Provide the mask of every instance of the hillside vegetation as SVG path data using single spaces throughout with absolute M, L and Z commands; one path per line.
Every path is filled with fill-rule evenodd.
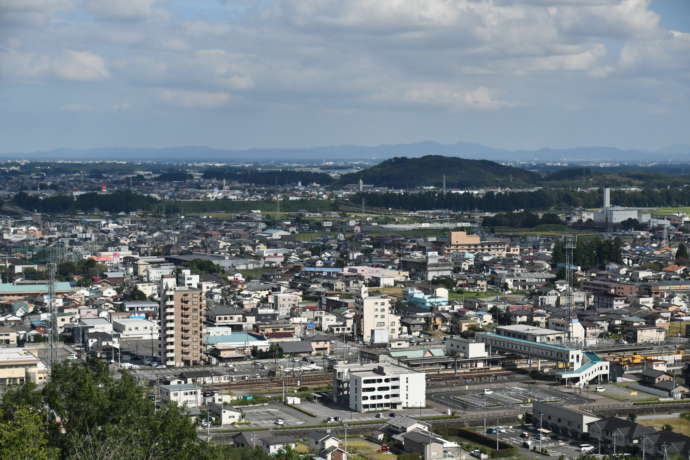
M 341 177 L 337 184 L 353 184 L 362 179 L 364 183 L 370 185 L 400 188 L 409 188 L 423 186 L 432 186 L 441 187 L 443 182 L 443 176 L 445 173 L 447 186 L 459 188 L 491 186 L 521 187 L 533 185 L 540 180 L 540 175 L 523 169 L 509 166 L 505 166 L 495 162 L 483 160 L 470 160 L 454 157 L 449 157 L 433 155 L 416 158 L 396 157 L 356 173 L 347 174 Z

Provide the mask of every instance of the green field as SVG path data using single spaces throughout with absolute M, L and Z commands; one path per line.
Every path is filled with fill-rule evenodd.
M 478 292 L 466 291 L 462 293 L 454 292 L 449 292 L 449 300 L 460 300 L 467 299 L 486 298 L 499 296 L 504 295 L 499 291 L 490 291 Z
M 669 418 L 664 418 L 641 420 L 636 421 L 642 425 L 653 427 L 659 430 L 663 428 L 665 424 L 666 425 L 671 425 L 673 429 L 673 432 L 681 434 L 686 436 L 690 436 L 690 421 L 684 418 L 680 417 L 671 417 Z
M 680 213 L 686 214 L 690 214 L 690 206 L 681 206 L 679 207 L 665 207 L 657 208 L 653 210 L 653 214 L 668 215 Z

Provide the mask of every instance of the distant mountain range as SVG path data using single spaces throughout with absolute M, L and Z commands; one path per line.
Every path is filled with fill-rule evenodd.
M 471 160 L 447 156 L 430 155 L 418 158 L 398 157 L 384 161 L 374 166 L 355 173 L 343 175 L 337 183 L 344 184 L 350 184 L 357 183 L 361 178 L 364 183 L 377 186 L 400 188 L 427 186 L 442 187 L 444 176 L 448 187 L 473 187 L 494 186 L 501 184 L 514 187 L 531 186 L 541 179 L 540 175 L 520 168 L 502 165 L 498 163 L 486 160 Z
M 534 150 L 508 150 L 494 148 L 479 144 L 460 142 L 453 144 L 443 144 L 432 141 L 423 141 L 418 143 L 369 146 L 346 145 L 300 148 L 259 148 L 240 150 L 228 150 L 197 146 L 162 148 L 127 148 L 59 149 L 41 152 L 0 154 L 0 160 L 81 161 L 111 160 L 115 161 L 210 162 L 324 161 L 335 160 L 364 160 L 378 162 L 394 157 L 419 157 L 429 155 L 459 156 L 468 159 L 485 159 L 503 162 L 624 162 L 628 163 L 671 162 L 690 162 L 690 145 L 675 145 L 652 151 L 619 149 L 614 147 L 550 148 Z

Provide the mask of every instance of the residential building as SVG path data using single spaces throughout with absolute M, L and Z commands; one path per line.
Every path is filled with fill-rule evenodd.
M 392 308 L 388 297 L 367 297 L 362 300 L 362 323 L 361 332 L 362 338 L 365 343 L 387 343 L 398 338 L 400 325 L 400 317 L 391 312 Z
M 120 334 L 120 339 L 123 340 L 131 339 L 148 340 L 159 340 L 158 324 L 156 322 L 143 319 L 118 319 L 113 321 L 113 330 Z
M 347 380 L 347 385 L 343 385 L 337 381 L 333 391 L 344 390 L 348 393 L 337 395 L 342 399 L 346 399 L 349 409 L 359 412 L 368 412 L 384 410 L 422 407 L 426 406 L 426 374 L 414 371 L 401 366 L 376 364 L 376 365 L 349 366 L 349 369 L 341 367 L 335 369 L 336 380 Z
M 189 384 L 176 384 L 174 385 L 161 385 L 160 388 L 161 401 L 165 403 L 175 403 L 179 406 L 185 406 L 189 408 L 193 408 L 200 407 L 202 403 L 202 394 L 200 386 Z
M 22 384 L 28 382 L 32 382 L 37 384 L 41 384 L 45 382 L 48 375 L 48 369 L 38 358 L 25 349 L 12 347 L 0 348 L 0 387 Z
M 537 401 L 533 401 L 533 423 L 538 426 L 549 429 L 558 434 L 561 434 L 571 438 L 578 439 L 587 438 L 589 430 L 589 424 L 598 421 L 599 418 L 580 410 L 560 405 L 553 404 Z
M 180 367 L 200 364 L 202 359 L 202 335 L 203 329 L 204 307 L 201 290 L 187 287 L 178 288 L 174 278 L 162 278 L 160 288 L 160 352 L 164 363 L 168 366 Z

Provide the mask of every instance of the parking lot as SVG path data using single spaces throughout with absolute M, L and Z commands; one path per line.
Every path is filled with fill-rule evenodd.
M 285 426 L 298 426 L 313 423 L 313 419 L 305 414 L 285 406 L 270 404 L 272 405 L 243 407 L 241 409 L 244 414 L 246 421 L 250 422 L 251 426 L 268 428 L 279 426 L 276 422 L 278 419 L 282 419 Z
M 431 399 L 435 402 L 454 409 L 473 411 L 496 410 L 514 409 L 520 407 L 526 408 L 531 406 L 532 401 L 553 402 L 567 404 L 583 404 L 592 402 L 592 400 L 579 395 L 563 392 L 551 387 L 531 385 L 530 386 L 516 384 L 490 388 L 480 388 L 454 392 L 438 393 L 431 395 Z
M 322 397 L 320 402 L 301 401 L 300 407 L 312 413 L 317 414 L 317 418 L 312 419 L 320 423 L 332 417 L 336 417 L 340 420 L 347 422 L 352 421 L 357 421 L 383 419 L 390 418 L 390 414 L 392 413 L 414 417 L 425 417 L 445 415 L 447 413 L 440 409 L 431 407 L 419 409 L 407 409 L 391 411 L 392 410 L 384 410 L 380 412 L 372 412 L 360 413 L 352 411 L 344 407 L 338 406 L 332 403 L 326 398 Z
M 499 440 L 510 443 L 523 449 L 528 449 L 522 444 L 528 439 L 532 442 L 531 447 L 540 447 L 548 449 L 550 457 L 559 457 L 564 456 L 565 458 L 574 459 L 579 458 L 582 454 L 580 447 L 581 442 L 571 440 L 553 435 L 548 435 L 540 441 L 537 437 L 537 430 L 530 425 L 523 426 L 505 427 L 500 429 L 498 434 Z M 520 435 L 528 432 L 529 438 L 525 438 Z M 487 434 L 487 436 L 494 438 L 496 434 Z

